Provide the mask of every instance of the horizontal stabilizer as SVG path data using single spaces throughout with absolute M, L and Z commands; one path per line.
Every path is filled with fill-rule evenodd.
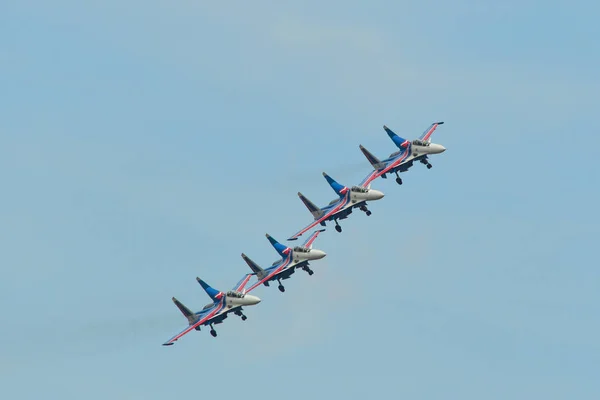
M 188 308 L 179 301 L 174 297 L 173 296 L 172 300 L 174 303 L 186 318 L 187 318 L 190 325 L 194 324 L 197 320 L 197 316 Z
M 367 159 L 370 162 L 374 169 L 379 170 L 385 168 L 385 164 L 383 163 L 375 156 L 364 147 L 360 144 L 360 149 Z
M 299 197 L 312 214 L 315 219 L 319 218 L 323 215 L 323 211 L 303 195 L 301 194 L 303 193 L 298 192 Z

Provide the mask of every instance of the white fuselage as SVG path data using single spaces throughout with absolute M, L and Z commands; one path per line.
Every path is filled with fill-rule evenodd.
M 438 154 L 443 152 L 446 150 L 444 146 L 434 143 L 430 143 L 426 145 L 421 145 L 411 144 L 411 154 L 414 158 L 422 155 L 433 154 Z
M 239 306 L 251 306 L 260 303 L 261 299 L 256 296 L 245 294 L 241 298 L 230 296 L 226 296 L 225 303 L 228 308 L 233 308 Z
M 294 264 L 305 261 L 317 260 L 322 258 L 326 256 L 326 254 L 324 251 L 316 249 L 309 249 L 303 248 L 300 250 L 293 250 L 292 256 Z
M 351 203 L 353 204 L 365 201 L 373 201 L 381 199 L 384 197 L 384 193 L 380 191 L 372 189 L 368 189 L 364 192 L 359 192 L 351 190 L 350 197 Z

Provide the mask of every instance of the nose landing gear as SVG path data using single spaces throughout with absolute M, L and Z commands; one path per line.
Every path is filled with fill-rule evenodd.
M 279 284 L 278 288 L 280 292 L 283 292 L 281 293 L 285 292 L 285 287 L 282 285 L 280 280 L 278 280 Z
M 402 183 L 403 183 L 401 178 L 400 177 L 396 171 L 396 182 L 398 185 L 402 185 Z
M 359 209 L 364 212 L 365 212 L 367 216 L 370 216 L 372 214 L 370 210 L 367 209 L 366 205 L 361 205 Z
M 314 270 L 313 272 L 308 266 L 304 266 L 306 267 L 303 267 L 303 270 L 307 272 L 310 275 L 308 276 L 312 276 L 314 274 Z
M 336 219 L 335 221 L 335 228 L 337 232 L 342 232 L 342 228 L 341 227 L 338 223 Z
M 210 324 L 211 330 L 210 329 L 210 333 L 213 337 L 217 337 L 217 333 L 214 328 L 212 324 Z

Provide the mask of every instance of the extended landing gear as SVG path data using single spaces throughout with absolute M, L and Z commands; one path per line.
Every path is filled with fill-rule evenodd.
M 213 325 L 211 323 L 210 327 L 211 327 L 210 333 L 213 337 L 217 337 L 217 333 L 214 329 Z
M 248 318 L 240 311 L 236 311 L 235 314 L 236 315 L 241 317 L 242 321 L 244 321 Z
M 366 213 L 367 216 L 370 216 L 372 214 L 370 210 L 369 211 L 365 205 L 361 205 L 363 206 L 360 206 L 360 210 Z
M 335 228 L 337 232 L 342 232 L 342 228 L 341 227 L 338 223 L 336 219 L 335 221 Z
M 432 167 L 432 165 L 426 160 L 421 160 L 421 163 L 427 166 L 427 169 L 431 169 Z
M 400 177 L 396 171 L 396 182 L 398 185 L 402 185 L 402 183 L 403 183 L 401 178 Z
M 280 292 L 283 292 L 281 293 L 285 292 L 285 287 L 280 283 L 282 282 L 278 280 L 279 284 L 278 288 Z
M 304 266 L 306 267 L 303 267 L 303 270 L 307 272 L 310 275 L 308 276 L 312 276 L 314 274 L 314 270 L 313 272 L 308 266 Z

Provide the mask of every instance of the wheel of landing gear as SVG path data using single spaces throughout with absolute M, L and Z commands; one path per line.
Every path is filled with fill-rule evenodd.
M 242 321 L 245 321 L 247 318 L 245 315 L 241 317 Z
M 367 211 L 366 214 L 368 216 L 369 216 L 373 213 L 371 211 Z
M 403 183 L 401 178 L 397 177 L 399 178 L 396 178 L 396 181 L 398 185 L 402 185 L 402 183 Z
M 309 276 L 312 276 L 314 273 L 312 270 L 310 271 L 308 271 Z
M 285 287 L 281 285 L 278 286 L 279 291 L 283 293 L 284 291 L 285 293 Z
M 336 225 L 335 228 L 337 232 L 342 232 L 342 229 L 340 225 Z
M 217 332 L 215 330 L 211 330 L 210 333 L 213 337 L 217 337 Z
M 429 163 L 427 166 L 427 169 L 431 169 L 432 167 L 431 163 L 430 165 Z

